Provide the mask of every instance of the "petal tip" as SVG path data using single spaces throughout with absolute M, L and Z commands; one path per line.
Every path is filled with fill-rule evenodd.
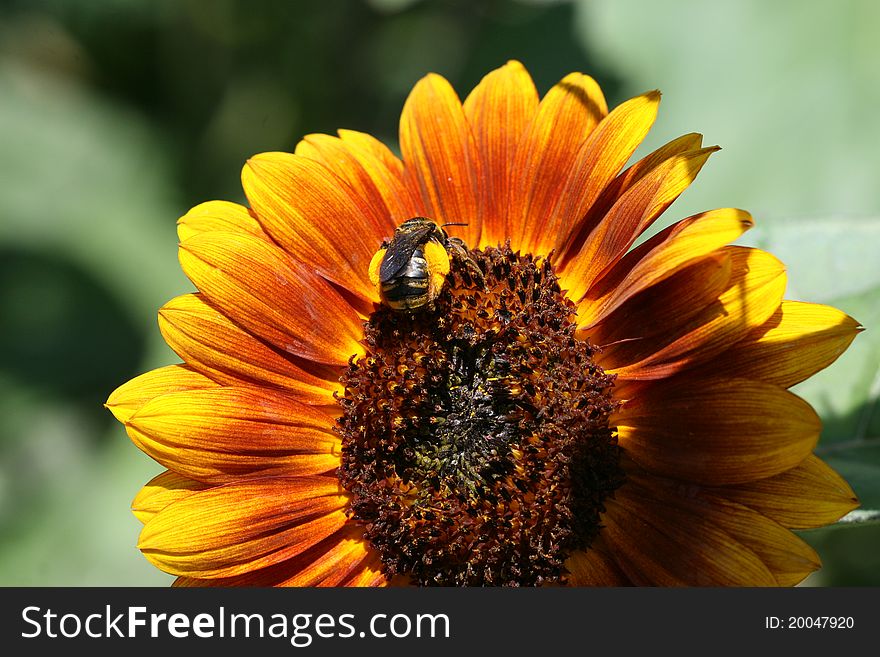
M 751 214 L 747 211 L 739 209 L 737 209 L 736 212 L 739 216 L 740 224 L 744 231 L 750 229 L 755 226 L 755 221 Z

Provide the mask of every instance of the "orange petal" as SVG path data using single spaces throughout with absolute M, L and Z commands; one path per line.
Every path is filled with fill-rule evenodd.
M 555 257 L 556 262 L 566 267 L 570 259 L 580 251 L 587 237 L 604 217 L 621 196 L 655 168 L 668 160 L 684 153 L 700 149 L 702 142 L 702 135 L 695 133 L 690 133 L 671 141 L 632 165 L 608 183 L 582 219 L 578 223 L 577 229 L 569 237 L 566 246 Z
M 772 477 L 725 488 L 714 489 L 718 495 L 750 507 L 785 526 L 795 529 L 806 529 L 824 526 L 832 523 L 859 506 L 857 497 L 847 482 L 831 468 L 815 455 L 809 455 L 805 460 L 792 469 Z
M 503 244 L 511 232 L 509 211 L 510 188 L 514 156 L 518 144 L 538 108 L 538 96 L 533 81 L 522 64 L 516 61 L 509 61 L 506 65 L 491 72 L 485 76 L 464 102 L 464 111 L 473 132 L 483 165 L 483 184 L 487 189 L 486 205 L 480 246 Z
M 141 533 L 138 546 L 151 563 L 170 574 L 201 578 L 230 577 L 278 563 L 302 553 L 338 530 L 345 524 L 346 518 L 342 509 L 347 499 L 338 489 L 336 477 L 298 477 L 294 478 L 271 478 L 235 483 L 198 492 L 168 506 L 150 520 Z
M 660 91 L 651 91 L 622 103 L 600 122 L 581 147 L 570 171 L 564 171 L 565 180 L 562 191 L 553 210 L 546 217 L 541 230 L 548 235 L 556 235 L 555 251 L 562 254 L 579 233 L 580 223 L 605 188 L 619 172 L 647 134 L 655 120 L 660 100 Z
M 361 353 L 362 322 L 357 314 L 329 284 L 273 245 L 253 237 L 231 233 L 213 232 L 199 235 L 180 245 L 180 261 L 184 272 L 204 294 L 208 301 L 237 324 L 281 350 L 317 362 L 334 365 L 345 365 L 351 355 Z
M 702 515 L 687 509 L 670 506 L 650 498 L 633 483 L 628 482 L 616 491 L 614 499 L 606 501 L 607 512 L 601 517 L 605 526 L 601 535 L 629 578 L 640 585 L 682 586 L 772 586 L 776 584 L 775 578 L 756 555 Z
M 377 554 L 374 551 L 369 553 L 360 570 L 356 572 L 339 585 L 349 587 L 385 587 L 389 585 L 389 581 L 384 575 L 381 562 Z
M 713 359 L 702 370 L 724 372 L 726 376 L 738 376 L 762 380 L 784 387 L 790 387 L 806 379 L 835 361 L 847 348 L 861 329 L 857 321 L 833 307 L 794 301 L 783 301 L 781 305 L 765 323 L 752 329 L 744 338 Z
M 264 153 L 252 157 L 242 171 L 242 183 L 246 194 L 267 233 L 291 255 L 328 279 L 368 301 L 379 300 L 368 280 L 367 270 L 370 259 L 382 240 L 389 232 L 390 222 L 386 209 L 374 206 L 341 178 L 314 160 L 286 153 Z
M 481 227 L 483 199 L 483 181 L 480 165 L 479 153 L 459 99 L 449 82 L 439 75 L 429 73 L 416 84 L 406 101 L 400 118 L 400 145 L 408 176 L 414 189 L 419 190 L 429 217 L 439 223 L 466 222 L 469 226 L 463 227 L 462 236 L 468 244 L 478 244 Z
M 294 587 L 313 586 L 339 586 L 349 578 L 357 574 L 362 570 L 364 561 L 371 555 L 369 544 L 361 538 L 350 536 L 338 541 L 333 548 L 319 555 L 315 555 L 306 560 L 297 559 L 300 563 L 300 567 L 295 575 L 284 581 L 281 585 Z M 358 533 L 363 533 L 363 528 L 356 528 Z
M 652 348 L 659 348 L 652 338 L 658 342 L 686 332 L 690 322 L 718 300 L 731 281 L 732 266 L 730 254 L 716 252 L 689 265 L 624 303 L 614 311 L 600 318 L 600 324 L 579 330 L 579 336 L 588 338 L 592 343 L 602 346 L 603 351 L 596 356 L 605 370 L 624 366 L 645 357 Z
M 130 380 L 111 393 L 105 405 L 120 422 L 125 422 L 148 401 L 158 396 L 169 392 L 204 389 L 219 387 L 216 382 L 186 365 L 171 365 L 147 372 Z
M 327 378 L 322 378 L 305 370 L 293 362 L 293 357 L 278 351 L 240 328 L 206 302 L 200 294 L 187 294 L 169 301 L 159 312 L 159 327 L 166 342 L 187 363 L 225 385 L 240 385 L 247 382 L 284 388 L 294 394 L 299 401 L 311 404 L 333 404 L 333 391 L 342 391 L 338 381 L 341 370 L 332 369 L 327 372 Z
M 653 500 L 658 504 L 681 509 L 691 514 L 698 516 L 715 525 L 744 547 L 752 551 L 771 572 L 780 586 L 792 586 L 800 582 L 821 565 L 817 554 L 808 544 L 774 521 L 743 505 L 734 503 L 707 492 L 707 489 L 679 484 L 644 475 L 629 475 L 630 481 L 637 484 L 647 495 L 646 499 Z
M 140 490 L 132 502 L 131 508 L 134 515 L 143 523 L 147 522 L 160 511 L 170 504 L 186 497 L 198 491 L 206 489 L 210 485 L 192 480 L 172 471 L 166 471 L 155 477 Z
M 770 384 L 743 379 L 695 379 L 684 380 L 658 383 L 643 390 L 619 409 L 610 422 L 618 428 L 619 443 L 639 465 L 653 473 L 708 485 L 740 484 L 772 476 L 793 468 L 807 457 L 815 446 L 821 429 L 821 422 L 810 405 L 791 393 Z
M 174 587 L 278 587 L 337 586 L 343 581 L 360 572 L 371 553 L 367 543 L 360 538 L 363 528 L 349 523 L 339 531 L 302 553 L 286 561 L 265 568 L 226 578 L 204 579 L 181 577 L 174 583 Z
M 197 205 L 178 220 L 178 234 L 180 241 L 184 241 L 200 233 L 213 231 L 234 232 L 242 232 L 266 239 L 268 238 L 257 220 L 248 209 L 238 204 L 224 201 L 210 201 Z
M 391 235 L 399 221 L 393 220 L 389 209 L 373 178 L 362 164 L 363 153 L 361 159 L 356 155 L 352 146 L 337 137 L 323 134 L 311 134 L 305 136 L 296 147 L 295 155 L 309 158 L 321 164 L 341 178 L 350 186 L 359 199 L 373 207 L 385 221 L 385 233 Z
M 187 477 L 209 483 L 219 484 L 231 482 L 246 476 L 280 476 L 324 473 L 339 466 L 340 444 L 326 415 L 279 391 L 244 388 L 223 387 L 217 389 L 166 394 L 149 401 L 126 422 L 130 437 L 137 446 L 163 465 Z
M 569 572 L 568 585 L 577 587 L 596 586 L 610 587 L 615 586 L 627 586 L 632 584 L 611 555 L 599 536 L 586 551 L 579 550 L 572 553 L 566 561 L 565 566 Z
M 512 247 L 530 253 L 546 253 L 554 244 L 556 237 L 543 234 L 543 217 L 548 216 L 564 189 L 562 175 L 570 171 L 585 140 L 608 112 L 606 101 L 598 84 L 591 77 L 578 73 L 571 73 L 554 86 L 541 101 L 533 120 L 522 137 L 513 162 L 510 199 L 511 211 Z
M 578 308 L 578 318 L 580 326 L 587 327 L 599 318 L 612 312 L 629 299 L 716 250 L 735 240 L 753 225 L 752 217 L 745 211 L 727 208 L 709 211 L 686 218 L 671 226 L 626 255 L 590 289 Z
M 582 298 L 598 278 L 611 266 L 624 255 L 637 238 L 693 181 L 710 155 L 719 149 L 712 147 L 682 153 L 665 160 L 632 185 L 614 204 L 587 237 L 583 246 L 574 258 L 561 269 L 571 298 L 577 302 Z
M 726 289 L 720 294 L 716 302 L 708 306 L 673 333 L 624 344 L 614 353 L 617 365 L 610 370 L 621 378 L 636 379 L 655 379 L 664 378 L 698 363 L 707 362 L 741 339 L 752 329 L 765 323 L 781 305 L 786 283 L 784 266 L 773 256 L 757 249 L 730 246 L 720 251 L 731 255 L 732 273 Z M 714 374 L 723 371 L 713 367 Z
M 398 225 L 409 218 L 426 215 L 428 212 L 421 198 L 407 183 L 403 162 L 384 144 L 368 134 L 350 130 L 338 130 L 340 138 L 371 178 L 382 197 L 390 213 L 391 219 Z

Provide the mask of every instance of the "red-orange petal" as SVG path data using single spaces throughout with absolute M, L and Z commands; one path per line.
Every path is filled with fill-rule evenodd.
M 615 350 L 612 366 L 610 359 L 605 365 L 620 378 L 633 379 L 656 379 L 665 378 L 699 363 L 706 362 L 740 340 L 752 329 L 765 323 L 781 304 L 786 282 L 784 266 L 773 256 L 757 249 L 731 246 L 720 250 L 731 257 L 732 272 L 726 288 L 715 301 L 673 332 L 623 344 Z
M 597 279 L 611 266 L 624 255 L 637 238 L 693 181 L 711 154 L 716 151 L 717 146 L 686 152 L 672 157 L 660 163 L 631 186 L 614 204 L 587 237 L 583 246 L 577 254 L 561 271 L 570 297 L 576 302 L 580 301 Z
M 384 573 L 382 564 L 378 555 L 375 551 L 371 551 L 359 570 L 339 584 L 342 586 L 349 587 L 384 587 L 389 586 L 389 582 Z
M 602 120 L 580 148 L 570 171 L 562 172 L 565 179 L 562 193 L 546 219 L 542 229 L 549 236 L 556 235 L 554 250 L 562 254 L 579 233 L 580 223 L 606 187 L 619 172 L 647 134 L 655 120 L 660 100 L 660 91 L 651 91 L 631 99 L 618 106 Z
M 342 585 L 347 579 L 358 574 L 363 568 L 364 563 L 369 557 L 371 553 L 368 543 L 354 534 L 363 532 L 363 528 L 355 527 L 349 536 L 342 537 L 332 548 L 319 555 L 315 555 L 307 560 L 301 560 L 300 566 L 297 572 L 289 578 L 280 583 L 281 586 L 290 586 L 294 587 L 313 586 L 325 587 Z
M 200 578 L 230 577 L 282 562 L 304 552 L 340 529 L 347 522 L 343 509 L 348 497 L 340 493 L 336 477 L 297 477 L 293 478 L 269 478 L 239 482 L 198 492 L 167 506 L 148 522 L 141 533 L 138 546 L 149 561 L 164 571 L 177 575 Z
M 293 357 L 275 349 L 239 327 L 205 301 L 201 294 L 186 294 L 171 300 L 159 310 L 159 328 L 168 345 L 189 364 L 214 379 L 226 385 L 256 384 L 282 388 L 290 392 L 300 401 L 310 404 L 334 404 L 333 391 L 342 391 L 338 381 L 341 370 L 327 368 L 327 379 L 317 376 L 296 364 Z
M 219 387 L 218 383 L 187 365 L 175 364 L 146 372 L 128 381 L 116 389 L 109 397 L 105 405 L 120 422 L 125 422 L 148 401 L 160 395 L 171 392 L 214 388 Z
M 702 135 L 694 132 L 674 139 L 635 163 L 629 167 L 607 184 L 585 215 L 578 223 L 577 230 L 570 235 L 564 248 L 556 255 L 555 260 L 560 266 L 566 266 L 571 258 L 580 251 L 586 238 L 620 197 L 647 174 L 664 162 L 681 154 L 700 149 L 702 142 Z
M 190 479 L 172 471 L 165 471 L 148 482 L 138 493 L 132 502 L 131 507 L 133 514 L 143 523 L 147 522 L 160 511 L 170 504 L 186 497 L 198 491 L 207 489 L 210 485 Z
M 579 328 L 579 336 L 603 347 L 596 359 L 607 370 L 633 363 L 649 355 L 666 341 L 687 332 L 691 321 L 714 303 L 729 285 L 733 268 L 730 255 L 723 252 L 716 252 L 687 266 L 627 301 L 608 315 L 601 317 L 599 323 L 588 328 Z M 589 310 L 585 314 L 589 318 Z
M 362 321 L 357 314 L 331 285 L 273 245 L 254 237 L 231 233 L 213 232 L 199 235 L 181 244 L 179 253 L 182 269 L 204 295 L 209 302 L 237 324 L 281 350 L 309 360 L 332 365 L 345 365 L 351 355 L 364 353 L 359 341 L 362 336 Z
M 321 164 L 341 178 L 348 184 L 359 199 L 368 204 L 385 220 L 385 230 L 387 235 L 391 235 L 398 222 L 392 219 L 391 212 L 378 188 L 374 179 L 363 165 L 362 158 L 357 157 L 352 146 L 337 137 L 324 134 L 308 134 L 297 145 L 294 152 L 295 155 L 312 159 Z
M 579 150 L 586 139 L 608 112 L 607 104 L 600 88 L 593 78 L 580 73 L 571 73 L 550 89 L 541 101 L 533 119 L 522 138 L 513 160 L 510 203 L 512 248 L 531 253 L 546 253 L 555 244 L 555 235 L 549 238 L 544 233 L 544 220 L 550 213 L 564 189 L 562 176 L 569 172 L 575 163 Z
M 790 387 L 806 379 L 835 361 L 847 348 L 861 329 L 857 321 L 835 308 L 829 306 L 785 300 L 765 323 L 752 329 L 741 340 L 706 364 L 701 370 L 722 372 L 730 376 L 738 376 L 762 380 L 784 387 Z
M 208 201 L 194 207 L 178 220 L 178 236 L 181 242 L 198 234 L 212 231 L 235 232 L 242 232 L 267 239 L 268 237 L 251 211 L 238 204 L 225 201 Z
M 728 487 L 714 489 L 718 495 L 750 507 L 785 526 L 794 529 L 808 529 L 831 524 L 859 506 L 859 502 L 851 487 L 842 477 L 815 455 L 809 455 L 805 460 L 790 470 L 769 478 Z
M 265 231 L 292 256 L 326 278 L 368 301 L 376 301 L 379 297 L 367 277 L 369 261 L 381 242 L 389 234 L 390 220 L 384 206 L 376 207 L 362 197 L 341 177 L 313 159 L 285 153 L 262 153 L 249 159 L 242 171 L 242 182 L 245 192 Z
M 739 209 L 725 208 L 701 213 L 684 219 L 669 227 L 627 254 L 610 269 L 608 273 L 593 285 L 578 307 L 578 320 L 581 327 L 587 328 L 593 323 L 614 310 L 634 296 L 738 238 L 754 224 L 750 214 Z
M 503 244 L 510 234 L 510 191 L 514 154 L 527 126 L 531 123 L 538 106 L 538 96 L 533 81 L 523 65 L 516 61 L 510 61 L 505 65 L 487 74 L 466 99 L 463 106 L 465 114 L 473 132 L 483 165 L 483 183 L 487 190 L 486 202 L 480 246 Z
M 766 383 L 744 379 L 688 379 L 657 383 L 642 390 L 615 413 L 610 422 L 618 428 L 619 443 L 634 461 L 652 473 L 707 485 L 740 484 L 772 476 L 793 468 L 806 458 L 815 446 L 821 429 L 821 422 L 810 405 L 788 391 Z
M 149 401 L 125 423 L 129 434 L 135 444 L 161 464 L 189 478 L 213 484 L 230 483 L 243 477 L 286 476 L 324 473 L 338 467 L 340 462 L 340 445 L 338 437 L 332 433 L 332 423 L 323 412 L 301 403 L 280 391 L 246 388 L 223 387 L 216 389 L 165 394 Z
M 428 74 L 416 84 L 406 101 L 400 119 L 400 145 L 408 177 L 414 189 L 419 191 L 430 218 L 439 223 L 466 222 L 460 233 L 468 244 L 478 244 L 481 229 L 483 201 L 483 180 L 478 150 L 458 96 L 447 80 L 437 74 Z
M 339 130 L 338 134 L 343 143 L 347 145 L 352 156 L 356 158 L 371 178 L 382 196 L 394 222 L 398 224 L 412 217 L 426 215 L 428 212 L 420 195 L 408 185 L 403 162 L 384 144 L 369 134 L 351 130 Z
M 359 574 L 365 566 L 371 554 L 368 544 L 361 538 L 364 529 L 350 522 L 340 530 L 304 552 L 288 560 L 265 568 L 226 578 L 204 579 L 182 577 L 173 583 L 175 587 L 320 587 L 338 586 L 348 579 Z

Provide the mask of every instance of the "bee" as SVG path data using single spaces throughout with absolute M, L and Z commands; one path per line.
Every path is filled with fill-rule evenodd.
M 395 311 L 414 311 L 431 305 L 440 293 L 450 270 L 450 252 L 464 260 L 475 278 L 482 281 L 482 273 L 468 253 L 466 245 L 460 238 L 449 237 L 443 227 L 467 224 L 447 223 L 442 226 L 425 217 L 414 217 L 399 225 L 390 241 L 385 241 L 372 259 L 369 269 L 370 281 L 377 287 L 381 300 Z

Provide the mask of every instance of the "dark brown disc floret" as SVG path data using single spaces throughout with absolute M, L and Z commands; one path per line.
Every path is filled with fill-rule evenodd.
M 337 427 L 343 442 L 339 479 L 351 496 L 349 515 L 364 527 L 364 536 L 380 554 L 387 576 L 404 575 L 418 585 L 532 585 L 564 581 L 566 557 L 575 550 L 588 548 L 598 532 L 603 502 L 623 481 L 616 435 L 608 420 L 615 406 L 611 393 L 613 379 L 593 362 L 595 347 L 575 337 L 576 309 L 563 293 L 548 261 L 513 253 L 509 247 L 470 251 L 471 264 L 454 257 L 446 286 L 432 308 L 409 314 L 379 307 L 365 325 L 366 356 L 350 364 L 342 380 L 346 390 L 339 399 L 343 412 Z M 483 281 L 475 280 L 472 262 L 483 272 Z

